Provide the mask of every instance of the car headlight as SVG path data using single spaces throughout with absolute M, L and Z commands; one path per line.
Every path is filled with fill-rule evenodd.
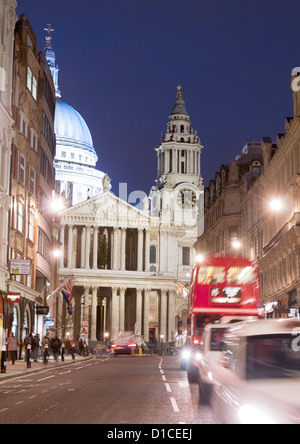
M 190 360 L 190 359 L 192 355 L 190 351 L 188 350 L 186 350 L 182 352 L 182 356 L 184 360 L 185 359 L 186 361 Z
M 248 424 L 266 425 L 277 424 L 275 420 L 270 416 L 262 410 L 253 405 L 249 404 L 245 404 L 239 409 L 238 414 L 241 423 L 245 425 Z

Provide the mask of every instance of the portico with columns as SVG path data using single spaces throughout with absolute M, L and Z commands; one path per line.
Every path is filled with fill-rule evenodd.
M 190 267 L 178 269 L 177 264 L 170 268 L 169 256 L 178 255 L 181 246 L 171 229 L 162 229 L 159 220 L 151 218 L 148 210 L 140 211 L 115 196 L 109 191 L 63 211 L 61 222 L 60 240 L 61 244 L 60 265 L 59 273 L 62 280 L 73 275 L 73 297 L 74 315 L 72 336 L 80 337 L 83 325 L 88 325 L 89 341 L 103 341 L 106 333 L 112 338 L 120 331 L 134 330 L 135 322 L 139 323 L 145 342 L 159 338 L 162 334 L 167 342 L 173 342 L 177 331 L 175 320 L 181 313 L 176 314 L 176 291 L 178 278 L 185 279 Z M 105 264 L 98 262 L 102 238 L 106 239 L 107 259 Z

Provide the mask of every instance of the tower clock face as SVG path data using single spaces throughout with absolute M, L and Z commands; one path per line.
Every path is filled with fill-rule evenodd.
M 177 202 L 180 207 L 184 209 L 189 209 L 193 208 L 196 204 L 197 200 L 196 193 L 193 191 L 189 189 L 182 189 L 178 194 L 177 198 Z

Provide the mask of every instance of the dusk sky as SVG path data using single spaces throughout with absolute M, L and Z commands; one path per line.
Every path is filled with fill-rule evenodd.
M 270 136 L 275 142 L 277 134 L 284 132 L 285 117 L 293 115 L 292 93 L 290 89 L 291 70 L 300 65 L 300 47 L 299 28 L 300 0 L 180 0 L 18 0 L 18 17 L 22 12 L 27 15 L 37 36 L 40 51 L 44 50 L 47 23 L 54 28 L 52 44 L 60 70 L 59 83 L 63 101 L 72 106 L 83 116 L 91 132 L 95 149 L 99 157 L 97 168 L 109 174 L 112 180 L 113 192 L 118 194 L 119 182 L 128 182 L 128 192 L 142 190 L 148 193 L 155 183 L 157 165 L 155 148 L 159 146 L 161 132 L 166 130 L 167 122 L 175 101 L 178 83 L 182 85 L 183 96 L 192 123 L 204 146 L 201 165 L 205 186 L 222 164 L 227 164 L 242 148 L 248 139 L 260 140 L 264 136 Z

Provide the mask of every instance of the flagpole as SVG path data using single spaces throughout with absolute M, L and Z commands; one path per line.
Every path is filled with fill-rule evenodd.
M 71 275 L 66 279 L 64 280 L 62 284 L 58 285 L 60 286 L 58 287 L 47 296 L 47 301 L 62 289 L 67 283 L 72 277 L 73 279 L 73 275 Z

